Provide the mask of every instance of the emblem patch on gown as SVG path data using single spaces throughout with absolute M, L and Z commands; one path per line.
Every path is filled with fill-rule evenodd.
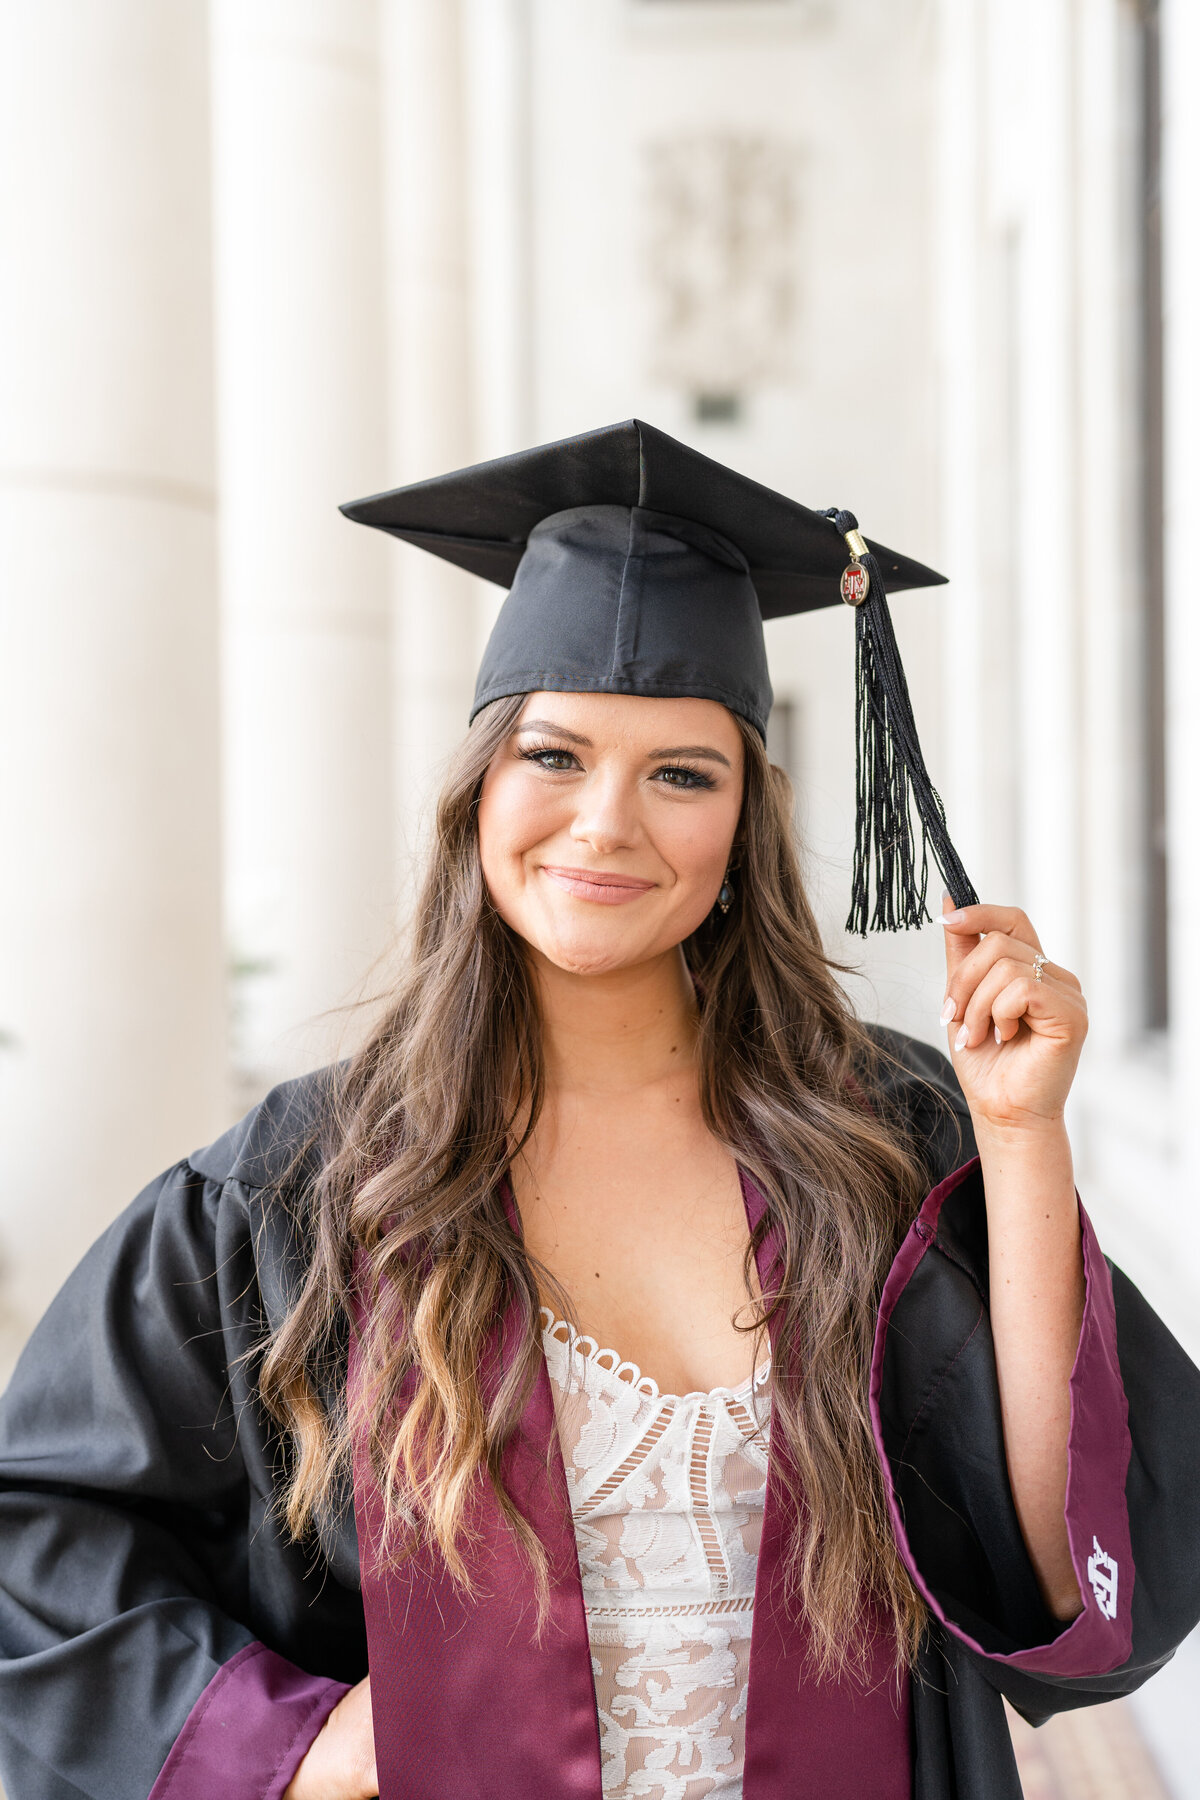
M 1095 1535 L 1093 1541 L 1093 1553 L 1089 1556 L 1087 1564 L 1087 1576 L 1100 1611 L 1107 1619 L 1115 1619 L 1117 1611 L 1118 1569 L 1116 1561 L 1103 1551 Z

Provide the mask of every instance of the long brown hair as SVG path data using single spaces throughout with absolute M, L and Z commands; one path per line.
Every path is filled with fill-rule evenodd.
M 546 1600 L 548 1566 L 541 1542 L 504 1489 L 501 1459 L 540 1367 L 540 1291 L 562 1292 L 531 1260 L 509 1224 L 498 1187 L 511 1158 L 537 1122 L 544 1092 L 540 1024 L 522 945 L 490 904 L 481 869 L 476 811 L 486 768 L 517 724 L 524 696 L 494 702 L 478 716 L 449 768 L 437 808 L 434 841 L 415 912 L 408 963 L 392 1005 L 331 1092 L 324 1164 L 303 1205 L 311 1253 L 295 1304 L 266 1350 L 260 1394 L 293 1445 L 284 1506 L 290 1531 L 300 1537 L 346 1484 L 354 1439 L 361 1433 L 384 1500 L 384 1553 L 401 1559 L 419 1543 L 434 1544 L 459 1582 L 471 1588 L 469 1500 L 476 1482 L 487 1480 Z M 747 1301 L 739 1328 L 760 1334 L 773 1311 L 772 1432 L 796 1473 L 802 1497 L 788 1556 L 789 1593 L 805 1614 L 821 1672 L 862 1665 L 865 1607 L 892 1627 L 900 1666 L 914 1659 L 925 1613 L 897 1553 L 870 1428 L 867 1373 L 882 1280 L 925 1188 L 918 1160 L 875 1088 L 876 1048 L 852 1014 L 836 977 L 846 971 L 825 956 L 801 880 L 790 784 L 745 725 L 745 776 L 735 900 L 727 916 L 716 913 L 682 946 L 699 995 L 698 1076 L 705 1123 L 767 1195 L 768 1209 L 745 1253 Z M 768 1307 L 749 1299 L 756 1242 L 774 1224 L 782 1241 L 782 1280 Z M 496 1319 L 513 1308 L 522 1344 L 502 1381 L 485 1384 L 481 1371 Z M 344 1398 L 344 1345 L 353 1278 L 366 1298 L 359 1346 L 363 1378 L 352 1406 Z

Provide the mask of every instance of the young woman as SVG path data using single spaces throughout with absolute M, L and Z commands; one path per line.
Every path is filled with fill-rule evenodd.
M 351 1063 L 276 1091 L 229 1135 L 156 1181 L 91 1252 L 38 1330 L 7 1398 L 0 1441 L 0 1714 L 9 1800 L 209 1800 L 524 1799 L 775 1800 L 1010 1800 L 1019 1794 L 1000 1695 L 1034 1719 L 1131 1690 L 1165 1659 L 1199 1613 L 1196 1476 L 1200 1377 L 1130 1284 L 1106 1266 L 1075 1194 L 1063 1110 L 1087 1026 L 1081 988 L 1015 908 L 946 902 L 945 1023 L 954 1060 L 853 1019 L 803 893 L 786 779 L 767 760 L 758 582 L 709 486 L 697 521 L 646 505 L 647 464 L 701 481 L 682 448 L 639 429 L 633 497 L 614 500 L 611 433 L 492 467 L 462 523 L 532 488 L 513 592 L 486 656 L 472 725 L 445 782 L 407 970 L 389 1013 Z M 591 502 L 554 489 L 566 449 Z M 418 519 L 387 528 L 429 539 L 428 490 Z

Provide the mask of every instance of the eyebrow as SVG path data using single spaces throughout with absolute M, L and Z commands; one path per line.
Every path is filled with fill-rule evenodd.
M 647 760 L 686 756 L 717 762 L 727 768 L 733 767 L 728 758 L 714 747 L 705 745 L 687 745 L 655 748 L 647 753 Z M 573 732 L 553 721 L 542 719 L 530 719 L 522 722 L 517 728 L 519 732 L 536 731 L 558 736 L 579 747 L 593 748 L 592 741 L 585 736 Z
M 521 722 L 517 728 L 519 732 L 538 731 L 559 736 L 574 744 L 584 747 L 592 747 L 591 739 L 573 732 L 551 720 L 541 719 L 529 719 Z

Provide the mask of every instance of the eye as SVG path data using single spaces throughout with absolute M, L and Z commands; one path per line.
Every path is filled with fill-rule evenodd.
M 672 786 L 686 790 L 696 790 L 711 789 L 715 785 L 711 777 L 701 770 L 683 765 L 668 765 L 656 771 L 655 779 L 661 779 L 664 785 Z
M 520 750 L 519 754 L 521 759 L 532 763 L 550 772 L 569 772 L 572 767 L 578 767 L 578 760 L 571 751 L 550 746 L 535 746 Z

